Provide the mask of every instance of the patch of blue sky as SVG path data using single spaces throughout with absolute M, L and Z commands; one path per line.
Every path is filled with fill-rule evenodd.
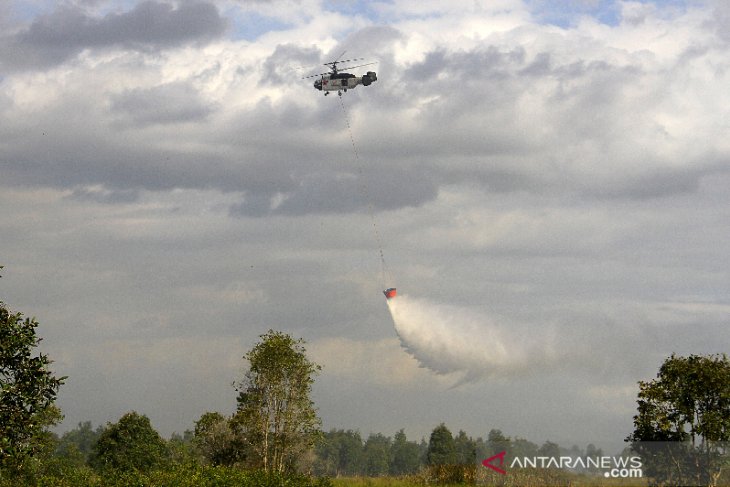
M 293 27 L 293 25 L 272 17 L 265 16 L 253 11 L 230 11 L 222 13 L 225 17 L 231 20 L 232 28 L 232 35 L 233 39 L 238 40 L 254 41 L 266 33 L 274 31 L 281 31 L 289 29 Z
M 555 25 L 566 28 L 576 25 L 581 18 L 589 16 L 606 25 L 615 26 L 621 23 L 621 0 L 526 0 L 535 18 L 542 23 Z M 659 9 L 670 9 L 672 13 L 683 12 L 687 7 L 688 0 L 632 0 L 639 3 L 648 4 L 653 4 Z
M 555 25 L 565 28 L 573 27 L 582 17 L 590 16 L 605 24 L 616 25 L 620 22 L 620 9 L 617 1 L 613 0 L 527 0 L 528 5 L 535 19 L 541 23 Z
M 35 0 L 31 1 L 27 0 L 10 0 L 9 11 L 13 21 L 18 22 L 29 23 L 38 16 L 51 13 L 58 5 L 57 1 L 49 0 Z
M 324 0 L 323 5 L 324 10 L 341 14 L 350 17 L 363 17 L 374 22 L 381 22 L 388 19 L 382 19 L 377 6 L 384 4 L 392 4 L 393 0 L 376 2 L 364 0 Z
M 75 4 L 86 13 L 93 16 L 102 17 L 111 13 L 126 12 L 131 10 L 140 3 L 140 0 L 113 0 L 94 2 L 88 2 L 66 3 L 55 0 L 7 0 L 10 4 L 10 11 L 13 22 L 30 23 L 39 16 L 51 14 L 64 6 L 73 8 Z

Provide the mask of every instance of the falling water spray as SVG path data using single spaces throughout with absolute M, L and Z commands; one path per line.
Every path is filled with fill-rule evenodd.
M 397 333 L 405 350 L 418 360 L 420 365 L 440 374 L 457 376 L 459 383 L 489 378 L 505 378 L 529 374 L 534 370 L 557 365 L 556 341 L 548 326 L 537 334 L 533 328 L 522 325 L 500 325 L 490 318 L 470 310 L 400 295 L 387 301 Z

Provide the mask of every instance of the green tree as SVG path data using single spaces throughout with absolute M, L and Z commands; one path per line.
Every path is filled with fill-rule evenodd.
M 692 481 L 712 485 L 718 482 L 723 468 L 728 462 L 726 442 L 730 440 L 730 362 L 726 355 L 718 355 L 681 357 L 673 354 L 661 366 L 656 379 L 639 382 L 638 413 L 634 417 L 634 431 L 626 440 L 633 442 L 635 450 L 646 453 L 651 444 L 645 442 L 669 442 L 667 449 L 661 452 L 653 452 L 655 461 L 664 458 L 669 461 L 649 462 L 655 479 L 684 482 L 688 480 L 687 473 L 692 472 Z
M 297 457 L 313 447 L 320 433 L 320 422 L 310 396 L 314 377 L 322 368 L 307 358 L 303 340 L 296 340 L 287 334 L 270 330 L 244 357 L 251 367 L 237 387 L 238 391 L 236 421 L 245 433 L 250 449 L 250 456 L 247 460 L 250 464 L 261 467 L 267 471 L 281 473 L 294 467 Z
M 317 456 L 316 469 L 318 474 L 338 477 L 342 475 L 353 476 L 363 474 L 364 470 L 363 442 L 360 433 L 352 430 L 333 429 L 322 435 L 321 440 L 317 442 L 316 451 Z
M 231 466 L 245 459 L 245 440 L 236 427 L 233 421 L 217 412 L 205 412 L 195 424 L 194 437 L 194 443 L 200 453 L 207 462 L 215 466 Z
M 165 463 L 168 457 L 168 450 L 165 442 L 152 426 L 148 417 L 135 412 L 131 412 L 122 416 L 117 423 L 108 425 L 95 444 L 90 463 L 98 470 L 103 472 L 111 470 L 116 471 L 139 471 L 146 472 Z
M 511 457 L 532 457 L 538 455 L 539 447 L 534 443 L 526 439 L 517 437 L 510 442 L 509 451 Z
M 395 434 L 391 449 L 392 459 L 390 467 L 390 475 L 404 475 L 416 473 L 420 466 L 420 449 L 418 444 L 412 441 L 408 441 L 403 429 L 401 429 Z
M 390 457 L 391 439 L 380 433 L 376 434 L 371 434 L 367 439 L 363 447 L 363 451 L 365 466 L 365 473 L 369 476 L 378 476 L 387 475 L 390 467 Z
M 597 448 L 593 443 L 589 443 L 586 447 L 585 454 L 586 457 L 602 457 L 603 455 L 603 451 L 601 448 Z
M 169 455 L 169 461 L 173 464 L 178 465 L 197 464 L 200 458 L 195 442 L 194 432 L 190 430 L 185 430 L 182 435 L 174 431 L 167 442 L 167 446 Z
M 603 450 L 601 448 L 597 448 L 593 443 L 589 443 L 586 447 L 585 456 L 589 458 L 599 458 L 604 456 Z M 589 470 L 597 472 L 600 472 L 600 468 L 589 466 L 588 469 Z M 628 452 L 630 454 L 630 448 Z M 630 456 L 629 454 L 624 456 Z
M 557 443 L 547 440 L 538 450 L 538 455 L 540 456 L 557 458 L 561 455 L 560 451 L 560 447 Z
M 23 318 L 22 313 L 11 312 L 4 303 L 0 301 L 0 466 L 16 471 L 22 468 L 27 459 L 31 457 L 47 446 L 49 441 L 48 428 L 63 419 L 60 411 L 54 404 L 59 389 L 66 377 L 57 377 L 48 369 L 51 362 L 46 355 L 33 352 L 41 340 L 36 335 L 37 323 L 35 319 Z
M 462 430 L 460 430 L 457 436 L 454 440 L 456 455 L 456 464 L 469 465 L 476 464 L 477 447 L 477 443 Z
M 427 457 L 427 465 L 446 465 L 455 464 L 457 460 L 456 451 L 452 432 L 442 423 L 434 429 L 431 434 L 428 446 Z
M 56 450 L 56 455 L 69 461 L 73 464 L 82 465 L 87 463 L 91 455 L 93 448 L 104 429 L 101 425 L 95 431 L 90 420 L 83 423 L 79 422 L 76 428 L 68 431 L 60 437 Z
M 511 446 L 510 438 L 504 435 L 502 431 L 498 429 L 493 429 L 489 431 L 487 439 L 487 443 L 489 451 L 491 456 L 502 451 L 508 451 Z

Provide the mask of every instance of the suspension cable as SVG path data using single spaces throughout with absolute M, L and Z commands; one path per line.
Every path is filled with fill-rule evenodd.
M 374 208 L 366 180 L 364 177 L 363 170 L 359 157 L 348 115 L 341 96 L 338 96 L 346 123 L 351 142 L 359 177 L 360 185 L 360 190 L 364 199 L 366 200 L 372 224 L 373 230 L 380 255 L 382 279 L 382 286 L 386 288 L 387 282 L 387 268 L 385 260 L 383 246 L 381 236 L 377 225 Z

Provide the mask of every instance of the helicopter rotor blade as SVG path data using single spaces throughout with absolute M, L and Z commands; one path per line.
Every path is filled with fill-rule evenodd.
M 305 79 L 317 77 L 325 75 L 332 74 L 328 72 L 329 73 L 322 73 L 306 76 L 301 78 L 301 79 Z
M 337 60 L 330 62 L 325 63 L 322 65 L 327 66 L 335 66 L 338 64 L 350 62 L 360 61 L 366 59 L 364 58 L 357 58 L 341 60 L 337 59 Z M 345 53 L 343 51 L 343 53 L 340 57 Z
M 365 60 L 365 58 L 355 58 L 343 60 L 339 60 L 339 57 L 342 57 L 346 51 L 342 51 L 344 52 L 339 56 L 337 60 L 323 64 L 323 66 L 326 66 L 330 68 L 329 72 L 314 74 L 300 78 L 303 79 L 312 78 L 327 75 L 331 75 L 336 74 L 340 71 L 350 69 L 376 64 L 378 62 L 374 62 L 352 66 L 340 67 L 339 68 L 338 64 Z M 304 67 L 296 69 L 302 69 L 306 67 Z
M 377 64 L 377 62 L 370 62 L 372 63 L 368 63 L 354 66 L 349 66 L 338 68 L 340 70 L 345 70 L 352 69 L 356 68 L 370 65 Z
M 322 65 L 331 67 L 334 69 L 338 63 L 344 62 L 346 61 L 341 61 L 340 58 L 348 51 L 344 50 L 334 61 L 325 63 Z

